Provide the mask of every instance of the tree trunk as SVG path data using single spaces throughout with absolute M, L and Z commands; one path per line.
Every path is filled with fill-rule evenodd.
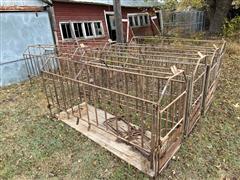
M 210 23 L 209 32 L 212 34 L 217 34 L 221 33 L 223 25 L 224 25 L 224 21 L 231 7 L 233 0 L 207 0 L 207 4 L 209 5 L 209 15 Z

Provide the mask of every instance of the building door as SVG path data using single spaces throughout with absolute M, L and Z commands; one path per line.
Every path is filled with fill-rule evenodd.
M 112 41 L 116 41 L 116 29 L 115 18 L 113 12 L 109 13 L 104 14 L 106 15 L 106 21 L 108 29 L 109 36 Z

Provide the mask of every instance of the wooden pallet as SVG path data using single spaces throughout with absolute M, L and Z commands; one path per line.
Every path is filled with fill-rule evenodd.
M 173 155 L 177 152 L 180 147 L 181 143 L 181 138 L 177 138 L 179 139 L 171 145 L 159 160 L 159 172 L 154 172 L 154 170 L 150 168 L 150 162 L 148 158 L 142 153 L 132 146 L 125 143 L 119 140 L 116 136 L 110 129 L 106 130 L 105 121 L 105 112 L 90 105 L 84 103 L 80 105 L 82 117 L 79 120 L 71 114 L 76 115 L 74 111 L 78 109 L 77 106 L 72 108 L 67 111 L 68 116 L 66 112 L 62 112 L 58 115 L 58 119 L 62 121 L 84 135 L 101 146 L 109 151 L 118 157 L 136 168 L 149 176 L 153 178 L 161 172 L 166 166 L 171 159 Z M 107 117 L 111 119 L 115 117 L 115 116 L 107 112 Z M 96 120 L 96 110 L 98 115 L 98 125 L 95 124 Z M 89 119 L 91 123 L 90 127 L 87 118 L 87 111 L 88 113 Z M 182 130 L 179 129 L 176 135 Z M 161 141 L 165 142 L 164 140 Z
M 89 123 L 82 119 L 87 119 L 86 114 L 87 113 L 83 114 L 82 118 L 79 122 L 77 126 L 77 118 L 70 115 L 69 118 L 63 113 L 64 114 L 60 114 L 59 119 L 65 123 L 81 133 L 86 136 L 90 139 L 106 149 L 112 153 L 133 166 L 144 173 L 150 176 L 150 177 L 154 177 L 154 172 L 150 167 L 150 161 L 143 155 L 141 153 L 130 146 L 123 142 L 119 142 L 119 140 L 117 140 L 117 137 L 110 133 L 103 130 L 98 127 L 92 125 L 89 130 Z M 104 111 L 97 109 L 98 118 L 99 126 L 104 126 L 104 124 L 103 124 L 105 120 L 104 115 L 105 117 Z M 89 116 L 92 121 L 94 122 L 96 118 L 95 115 L 95 109 L 92 105 L 88 105 Z M 114 116 L 108 113 L 107 112 L 107 117 L 114 117 Z

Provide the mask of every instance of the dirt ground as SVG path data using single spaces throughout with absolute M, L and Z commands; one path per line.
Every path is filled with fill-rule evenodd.
M 148 177 L 129 165 L 114 156 L 98 145 L 66 125 L 57 121 L 51 120 L 46 105 L 45 97 L 41 87 L 41 79 L 35 79 L 32 85 L 28 82 L 0 89 L 0 179 L 44 179 L 48 178 L 55 179 L 148 179 Z M 240 72 L 240 45 L 233 44 L 228 45 L 227 51 L 223 65 L 221 78 L 214 101 L 206 117 L 199 122 L 190 137 L 186 139 L 180 150 L 160 176 L 161 179 L 217 179 L 226 177 L 236 179 L 240 178 Z

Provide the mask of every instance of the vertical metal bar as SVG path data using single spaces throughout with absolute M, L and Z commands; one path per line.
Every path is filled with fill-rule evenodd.
M 88 99 L 87 98 L 85 85 L 83 83 L 83 90 L 85 103 L 87 114 L 87 120 L 89 127 L 88 125 L 88 130 L 90 130 L 91 126 L 91 124 L 89 114 L 88 103 Z
M 192 89 L 191 87 L 192 85 L 191 78 L 188 78 L 187 83 L 187 91 L 186 106 L 185 112 L 184 127 L 184 131 L 185 135 L 188 135 L 189 123 L 190 119 L 191 103 L 190 104 L 191 96 L 191 92 L 192 94 L 191 89 Z
M 72 81 L 69 81 L 70 85 L 70 92 L 69 92 L 71 96 L 71 101 L 70 99 L 71 103 L 71 105 L 73 116 L 74 114 L 74 108 L 73 107 L 75 104 L 74 92 L 73 83 Z
M 176 116 L 176 104 L 178 100 L 175 102 L 174 103 L 172 106 L 173 106 L 173 109 L 172 114 L 173 112 L 172 117 L 172 126 L 173 128 Z
M 59 108 L 60 109 L 61 109 L 58 97 L 59 96 L 57 90 L 55 79 L 53 75 L 52 76 L 52 77 L 54 88 L 56 98 L 57 104 Z
M 126 117 L 128 128 L 128 134 L 130 140 L 131 138 L 131 127 L 129 121 L 130 121 L 129 110 L 128 106 L 129 104 L 129 100 L 126 95 L 125 97 L 126 109 L 125 107 L 126 111 Z M 128 78 L 126 73 L 124 73 L 123 76 L 124 76 L 123 80 L 124 80 L 125 93 L 128 94 L 128 85 L 127 80 Z
M 207 103 L 208 90 L 209 86 L 210 70 L 210 65 L 207 65 L 205 75 L 204 89 L 203 92 L 202 108 L 201 114 L 204 116 L 205 116 Z
M 151 131 L 151 145 L 150 164 L 151 169 L 155 168 L 154 167 L 154 152 L 156 145 L 155 146 L 156 130 L 158 129 L 156 125 L 156 120 L 157 122 L 156 118 L 157 114 L 157 109 L 155 105 L 152 105 L 152 116 Z
M 51 109 L 51 105 L 48 97 L 47 88 L 47 83 L 45 82 L 46 80 L 44 77 L 44 72 L 41 77 L 42 77 L 42 80 L 45 93 L 47 99 L 48 107 L 48 108 L 50 112 L 51 117 L 53 117 L 53 114 Z
M 144 134 L 144 103 L 142 99 L 141 102 L 141 119 L 140 117 L 141 123 L 141 146 L 144 147 L 144 138 L 143 140 Z
M 63 99 L 64 108 L 67 113 L 66 97 L 65 94 L 64 82 L 63 84 L 64 79 L 61 77 L 60 79 L 59 77 L 61 84 L 60 82 L 61 88 L 60 87 Z
M 53 107 L 55 103 L 54 102 L 54 98 L 51 88 L 52 90 L 52 84 L 49 83 L 49 87 L 48 90 L 50 94 L 50 98 L 52 102 Z M 49 79 L 52 79 L 50 78 L 51 76 L 51 75 L 48 76 Z M 52 78 L 53 76 L 52 74 L 52 76 Z M 52 81 L 53 80 L 51 80 L 51 81 Z
M 96 88 L 94 92 L 94 90 L 92 87 L 92 92 L 94 104 L 95 114 L 97 127 L 99 124 L 98 118 L 97 107 L 96 109 L 97 106 L 95 93 L 97 93 L 97 89 Z
M 82 97 L 81 92 L 80 86 L 78 81 L 77 86 L 78 90 L 78 94 L 80 102 L 81 104 L 83 102 L 82 99 L 81 95 Z M 78 105 L 79 117 L 82 118 L 81 109 L 80 105 Z
M 169 115 L 171 120 L 171 115 L 173 115 L 169 113 L 169 108 L 172 108 L 170 107 L 166 109 L 166 117 L 165 122 L 166 120 L 165 125 L 165 132 L 167 135 L 167 129 L 166 129 L 168 125 L 169 119 Z M 171 112 L 171 111 L 170 110 L 170 112 Z
M 135 76 L 135 87 L 136 95 L 135 93 L 136 97 L 138 97 L 138 83 L 139 85 L 138 80 L 138 76 Z M 136 98 L 136 109 L 138 109 L 138 100 Z

